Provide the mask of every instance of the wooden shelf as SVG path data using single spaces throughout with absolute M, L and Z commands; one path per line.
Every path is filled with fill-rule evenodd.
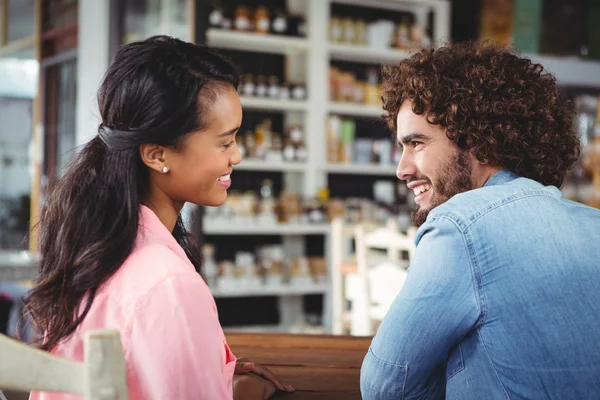
M 334 60 L 347 61 L 366 63 L 372 63 L 376 64 L 385 63 L 398 62 L 409 57 L 411 53 L 403 50 L 387 49 L 380 49 L 363 46 L 343 44 L 330 43 L 328 47 L 330 58 Z
M 353 164 L 337 163 L 327 164 L 326 168 L 327 172 L 332 173 L 344 174 L 365 175 L 380 175 L 384 176 L 387 175 L 391 176 L 395 176 L 397 168 L 396 166 L 385 166 L 374 164 Z
M 208 45 L 221 48 L 235 50 L 280 54 L 291 54 L 308 51 L 308 41 L 302 38 L 274 35 L 265 35 L 248 32 L 240 32 L 222 29 L 210 28 L 206 33 Z
M 211 235 L 299 235 L 322 234 L 329 234 L 330 226 L 326 224 L 280 224 L 262 225 L 257 222 L 242 223 L 238 222 L 229 223 L 227 222 L 223 223 L 206 219 L 203 229 L 204 234 Z
M 242 106 L 245 109 L 253 110 L 280 111 L 306 111 L 309 103 L 305 101 L 283 100 L 266 98 L 257 97 L 241 96 L 240 98 Z
M 291 172 L 301 172 L 305 171 L 307 167 L 307 163 L 297 162 L 270 162 L 265 160 L 249 159 L 243 159 L 241 163 L 233 167 L 233 171 L 268 171 Z
M 367 105 L 361 104 L 350 103 L 336 102 L 330 102 L 328 106 L 328 110 L 330 113 L 351 116 L 374 118 L 380 118 L 384 111 L 382 106 Z

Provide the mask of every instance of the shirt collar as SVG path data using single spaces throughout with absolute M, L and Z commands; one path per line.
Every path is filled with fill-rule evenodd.
M 155 235 L 181 258 L 189 262 L 189 260 L 183 249 L 174 237 L 151 209 L 144 205 L 140 205 L 140 210 L 139 215 L 140 225 Z
M 512 172 L 507 170 L 500 170 L 490 177 L 484 185 L 484 187 L 504 184 L 518 178 L 519 176 Z

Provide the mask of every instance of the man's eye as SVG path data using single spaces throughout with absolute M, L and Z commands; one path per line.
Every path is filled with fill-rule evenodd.
M 415 147 L 421 144 L 423 144 L 423 142 L 417 141 L 413 141 L 411 142 L 413 146 L 414 147 Z

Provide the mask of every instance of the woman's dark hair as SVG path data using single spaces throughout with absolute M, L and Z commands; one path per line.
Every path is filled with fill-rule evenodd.
M 144 202 L 148 189 L 149 171 L 140 158 L 139 147 L 143 144 L 155 144 L 177 148 L 187 134 L 205 128 L 206 112 L 222 88 L 227 86 L 238 87 L 239 75 L 235 67 L 226 59 L 210 48 L 163 36 L 158 36 L 122 46 L 105 76 L 98 94 L 99 109 L 102 121 L 96 136 L 84 146 L 66 172 L 49 193 L 38 224 L 41 265 L 37 284 L 27 299 L 27 309 L 41 333 L 46 335 L 39 347 L 48 351 L 71 335 L 87 314 L 99 287 L 116 272 L 132 251 L 138 230 L 140 204 Z M 172 234 L 182 247 L 197 271 L 201 273 L 201 257 L 196 245 L 179 218 Z
M 545 185 L 562 186 L 566 173 L 580 155 L 579 135 L 574 128 L 574 112 L 572 104 L 562 98 L 554 76 L 543 71 L 543 67 L 517 55 L 508 48 L 491 42 L 476 43 L 466 42 L 423 50 L 396 65 L 384 67 L 383 99 L 387 122 L 395 132 L 398 112 L 404 100 L 410 101 L 416 114 L 425 115 L 429 122 L 446 128 L 447 136 L 461 148 L 470 150 L 481 161 L 487 160 L 490 164 L 502 167 L 524 177 L 533 179 Z

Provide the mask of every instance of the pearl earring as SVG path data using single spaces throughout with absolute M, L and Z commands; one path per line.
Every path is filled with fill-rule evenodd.
M 162 168 L 162 172 L 165 173 L 167 173 L 169 170 L 169 168 L 165 166 Z

